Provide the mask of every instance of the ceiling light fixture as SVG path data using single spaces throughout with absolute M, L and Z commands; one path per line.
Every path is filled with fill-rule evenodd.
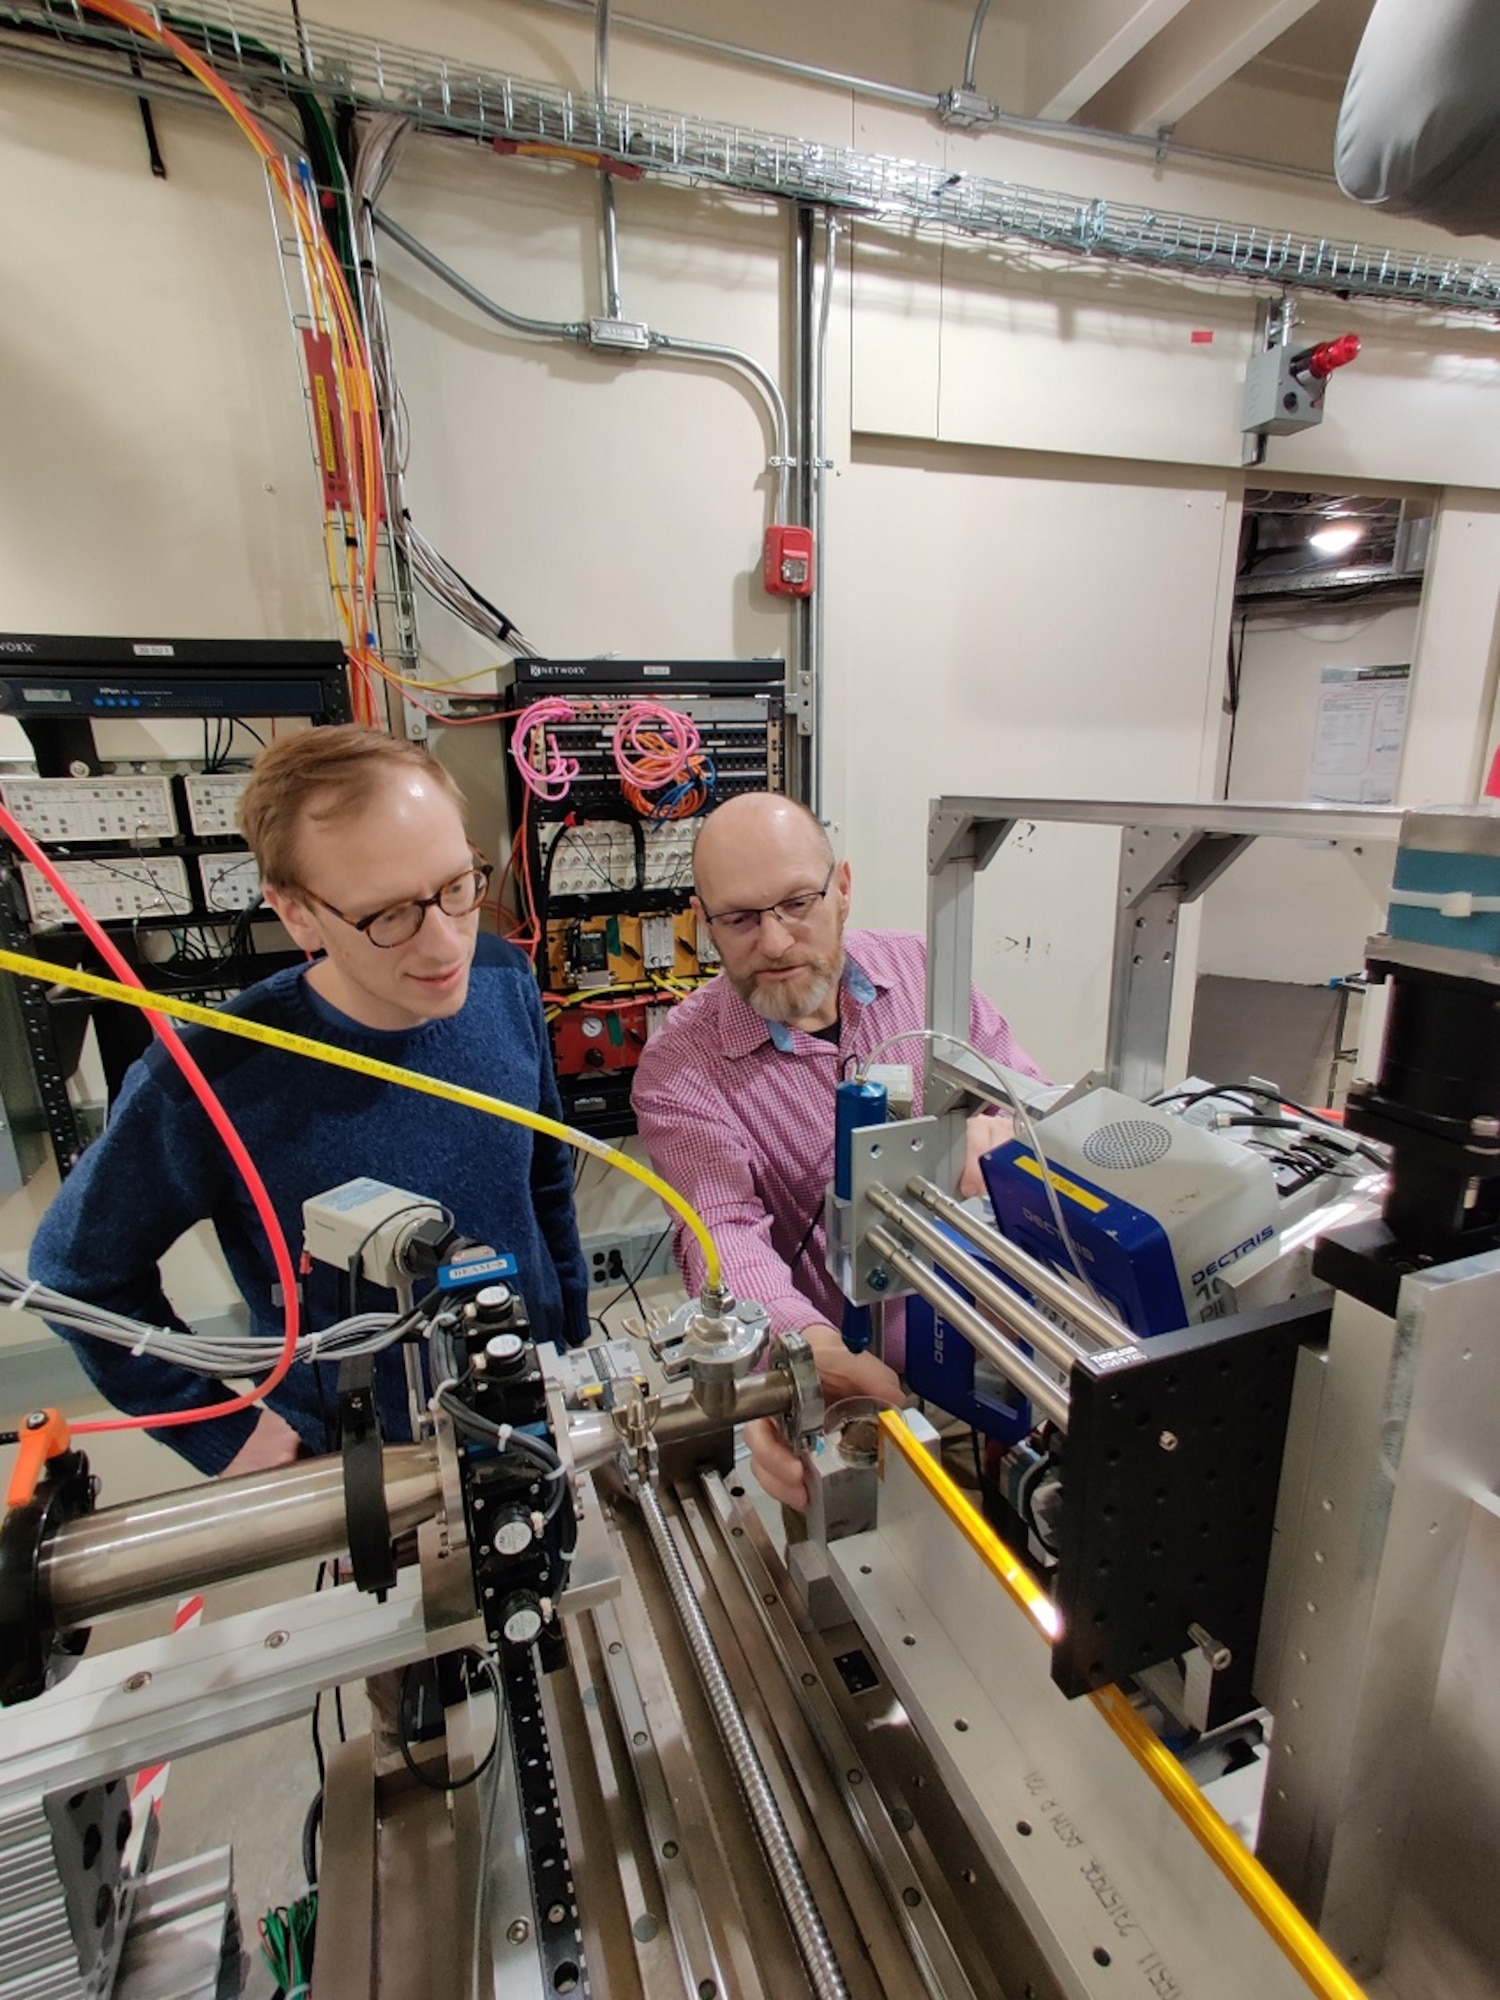
M 1353 523 L 1335 523 L 1314 531 L 1308 537 L 1309 545 L 1323 555 L 1332 556 L 1344 554 L 1365 536 L 1364 526 Z

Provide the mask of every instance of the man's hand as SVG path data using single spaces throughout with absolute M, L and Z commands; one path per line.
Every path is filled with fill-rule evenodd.
M 219 1476 L 229 1478 L 292 1464 L 299 1457 L 301 1442 L 298 1433 L 278 1415 L 262 1406 L 254 1428 L 245 1443 Z
M 803 1330 L 817 1366 L 825 1401 L 829 1405 L 858 1395 L 900 1407 L 905 1402 L 896 1373 L 871 1352 L 851 1353 L 837 1330 L 828 1324 L 813 1324 Z M 752 1469 L 761 1486 L 777 1501 L 800 1510 L 807 1506 L 806 1474 L 798 1454 L 785 1442 L 775 1421 L 763 1418 L 746 1425 Z
M 979 1162 L 984 1155 L 1014 1137 L 1014 1122 L 1009 1114 L 977 1115 L 967 1121 L 965 1163 L 959 1179 L 957 1192 L 961 1200 L 985 1193 L 985 1184 Z

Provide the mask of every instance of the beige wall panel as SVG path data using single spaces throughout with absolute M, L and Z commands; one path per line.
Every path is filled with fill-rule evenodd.
M 773 489 L 773 434 L 761 400 L 736 372 L 660 356 L 618 359 L 566 344 L 517 336 L 487 320 L 387 241 L 381 250 L 395 347 L 411 428 L 410 498 L 415 517 L 467 576 L 519 621 L 533 643 L 551 652 L 778 653 L 785 648 L 786 612 L 759 588 L 760 545 Z M 415 140 L 401 160 L 387 196 L 390 212 L 493 299 L 531 316 L 577 319 L 600 310 L 594 212 L 576 174 L 512 160 L 479 159 L 433 140 Z M 780 372 L 779 303 L 787 262 L 787 218 L 771 204 L 714 202 L 680 190 L 631 185 L 618 191 L 623 310 L 663 332 L 739 346 Z M 423 610 L 424 634 L 440 672 L 474 664 L 475 643 Z
M 1171 799 L 1194 794 L 1205 734 L 1216 725 L 1222 663 L 1219 588 L 1224 496 L 1213 481 L 1098 465 L 861 439 L 838 505 L 842 571 L 830 671 L 829 769 L 846 848 L 860 871 L 856 907 L 861 921 L 921 927 L 925 921 L 925 831 L 928 800 L 941 792 Z M 1008 1010 L 1035 1057 L 1055 1075 L 1074 1074 L 1102 1055 L 1114 874 L 1112 835 L 1042 828 L 1002 856 L 985 876 L 976 935 L 976 973 Z
M 260 165 L 226 121 L 164 105 L 154 115 L 169 178 L 152 178 L 138 111 L 132 100 L 0 69 L 0 164 L 9 193 L 0 210 L 0 258 L 6 300 L 0 378 L 0 629 L 252 636 L 333 636 L 334 617 L 322 573 L 317 496 L 298 373 Z
M 1179 463 L 1239 464 L 1239 395 L 1250 346 L 1254 304 L 1244 292 L 1197 290 L 1180 282 L 1123 272 L 1064 267 L 1018 248 L 999 257 L 952 238 L 945 244 L 939 433 L 945 440 Z M 1195 343 L 1194 332 L 1212 336 Z
M 1450 489 L 1443 497 L 1436 520 L 1422 609 L 1416 633 L 1412 707 L 1401 765 L 1399 797 L 1408 806 L 1460 802 L 1476 797 L 1487 773 L 1488 724 L 1495 700 L 1497 653 L 1497 594 L 1500 590 L 1500 500 L 1492 493 Z

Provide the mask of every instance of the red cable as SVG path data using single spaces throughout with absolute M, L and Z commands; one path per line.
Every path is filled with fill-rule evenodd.
M 95 1420 L 71 1426 L 74 1435 L 148 1428 L 167 1428 L 227 1417 L 258 1403 L 286 1377 L 295 1359 L 299 1327 L 298 1286 L 290 1251 L 265 1184 L 223 1107 L 175 1028 L 164 1016 L 147 1011 L 147 1019 L 192 1090 L 225 1145 L 246 1186 L 267 1235 L 283 1293 L 285 1337 L 276 1365 L 258 1386 L 227 1401 L 206 1408 L 174 1411 L 157 1415 Z M 143 982 L 34 840 L 0 803 L 0 829 L 45 877 L 119 980 L 146 992 Z

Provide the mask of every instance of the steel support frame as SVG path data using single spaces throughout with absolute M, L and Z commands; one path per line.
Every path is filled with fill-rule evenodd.
M 1150 2000 L 1163 1994 L 1214 1994 L 1216 2000 L 1286 2000 L 1309 1991 L 1307 1982 L 1203 1846 L 1141 1770 L 1093 1698 L 1069 1702 L 1050 1679 L 1050 1652 L 1044 1634 L 998 1585 L 966 1536 L 898 1453 L 886 1446 L 877 1529 L 829 1545 L 829 1564 L 852 1615 L 977 1838 L 986 1859 L 1044 1957 L 1051 1988 L 1071 2000 Z
M 1347 1297 L 1337 1300 L 1326 1356 L 1305 1355 L 1292 1412 L 1256 1691 L 1277 1716 L 1258 1849 L 1261 1859 L 1359 1978 L 1401 1962 L 1398 1990 L 1410 2000 L 1468 2000 L 1493 1990 L 1500 1911 L 1475 1874 L 1500 1848 L 1493 1662 L 1500 1636 L 1497 1407 L 1500 1403 L 1500 1252 L 1489 1252 L 1403 1279 L 1395 1320 Z
M 1195 900 L 1259 837 L 1275 837 L 1351 845 L 1396 840 L 1400 808 L 1114 802 L 945 796 L 931 802 L 928 827 L 927 1012 L 929 1026 L 943 1036 L 967 1038 L 973 965 L 974 882 L 1018 824 L 1048 822 L 1118 826 L 1121 841 L 1104 1080 L 1127 1094 L 1150 1097 L 1164 1085 L 1180 910 Z M 993 1101 L 996 1086 L 982 1067 L 929 1041 L 925 1062 L 924 1109 L 933 1114 L 951 1110 L 964 1100 Z

